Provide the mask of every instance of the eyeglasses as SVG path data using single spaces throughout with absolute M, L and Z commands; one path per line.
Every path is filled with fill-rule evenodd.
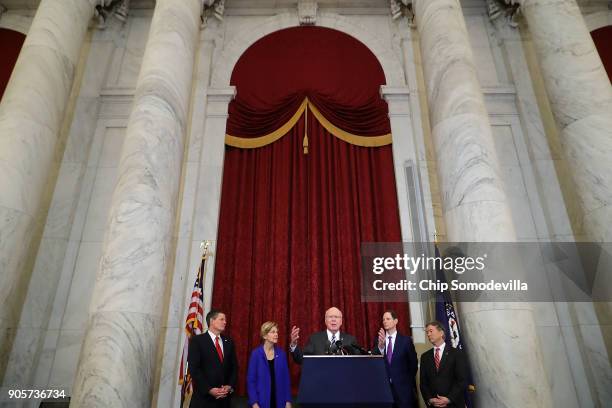
M 334 315 L 329 315 L 325 317 L 330 319 L 332 318 L 341 319 L 342 319 L 342 316 Z

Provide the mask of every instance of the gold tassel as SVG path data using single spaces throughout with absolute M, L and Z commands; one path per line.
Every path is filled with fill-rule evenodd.
M 309 153 L 308 136 L 305 134 L 303 141 L 303 151 L 306 156 Z
M 305 132 L 303 140 L 303 152 L 306 156 L 309 152 L 309 143 L 307 134 L 308 122 L 308 106 L 307 104 L 305 111 Z

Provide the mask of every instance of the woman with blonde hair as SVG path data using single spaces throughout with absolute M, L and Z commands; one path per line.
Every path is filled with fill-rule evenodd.
M 263 344 L 252 351 L 249 362 L 247 374 L 247 384 L 249 403 L 252 408 L 291 408 L 290 379 L 286 353 L 277 345 L 278 339 L 278 325 L 276 322 L 268 321 L 261 325 L 260 334 L 263 340 Z

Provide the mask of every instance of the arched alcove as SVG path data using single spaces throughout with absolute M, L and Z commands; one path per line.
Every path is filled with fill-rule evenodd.
M 238 60 L 252 44 L 269 34 L 287 28 L 296 27 L 297 23 L 296 17 L 289 13 L 283 13 L 269 18 L 255 27 L 246 28 L 238 32 L 223 48 L 213 67 L 211 82 L 212 87 L 224 87 L 230 85 L 230 76 Z M 366 46 L 377 58 L 383 70 L 388 86 L 405 86 L 404 72 L 399 57 L 389 44 L 382 41 L 366 28 L 345 17 L 330 13 L 321 13 L 317 20 L 316 26 L 334 29 L 351 36 Z
M 380 87 L 388 82 L 387 71 L 370 47 L 343 31 L 319 26 L 278 29 L 253 41 L 238 57 L 228 50 L 225 62 L 217 64 L 217 68 L 232 64 L 231 76 L 219 73 L 215 81 L 236 86 L 237 98 L 230 104 L 227 133 L 241 139 L 259 139 L 271 132 L 280 134 L 278 138 L 253 147 L 226 146 L 224 163 L 212 306 L 226 311 L 230 317 L 230 333 L 237 345 L 239 365 L 243 375 L 249 352 L 260 343 L 258 328 L 265 320 L 274 320 L 279 324 L 280 344 L 286 346 L 291 325 L 301 326 L 303 347 L 309 334 L 322 328 L 325 309 L 338 306 L 345 314 L 344 329 L 355 335 L 362 345 L 369 347 L 384 310 L 390 307 L 397 310 L 403 332 L 410 332 L 410 319 L 407 303 L 362 303 L 360 245 L 365 242 L 400 242 L 401 233 L 387 104 L 380 98 Z M 332 130 L 308 107 L 292 121 L 306 97 L 336 130 Z M 385 143 L 366 145 L 352 143 L 352 136 L 365 139 L 384 138 Z M 388 69 L 396 81 L 400 78 Z

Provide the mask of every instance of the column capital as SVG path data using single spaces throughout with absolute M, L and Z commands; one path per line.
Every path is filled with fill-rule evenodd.
M 206 28 L 208 25 L 208 21 L 209 17 L 213 17 L 219 21 L 223 21 L 223 19 L 225 8 L 225 0 L 202 0 L 202 13 L 201 11 L 202 28 Z
M 94 16 L 98 21 L 98 29 L 106 29 L 108 21 L 109 17 L 114 17 L 123 24 L 127 19 L 129 11 L 130 0 L 91 0 L 95 8 Z
M 235 86 L 227 86 L 229 87 L 208 88 L 207 91 L 208 100 L 212 102 L 224 102 L 228 103 L 232 101 L 235 97 L 237 93 Z
M 392 86 L 382 85 L 380 88 L 380 94 L 383 99 L 388 102 L 403 101 L 409 99 L 410 91 L 409 87 L 403 86 Z
M 493 23 L 503 21 L 511 28 L 516 28 L 519 26 L 521 13 L 521 5 L 522 1 L 514 0 L 487 0 L 487 13 L 490 19 Z
M 219 88 L 209 88 L 207 91 L 207 95 L 208 101 L 206 111 L 207 116 L 210 117 L 227 118 L 228 114 L 228 109 L 229 103 L 236 97 L 236 87 L 232 86 Z
M 406 17 L 411 25 L 413 24 L 414 20 L 414 14 L 412 5 L 413 1 L 411 0 L 390 0 L 390 9 L 391 15 L 393 20 L 397 20 L 403 17 Z
M 406 116 L 410 115 L 410 91 L 409 87 L 401 86 L 388 86 L 384 85 L 380 87 L 380 95 L 388 103 L 389 116 L 390 118 L 396 116 Z

